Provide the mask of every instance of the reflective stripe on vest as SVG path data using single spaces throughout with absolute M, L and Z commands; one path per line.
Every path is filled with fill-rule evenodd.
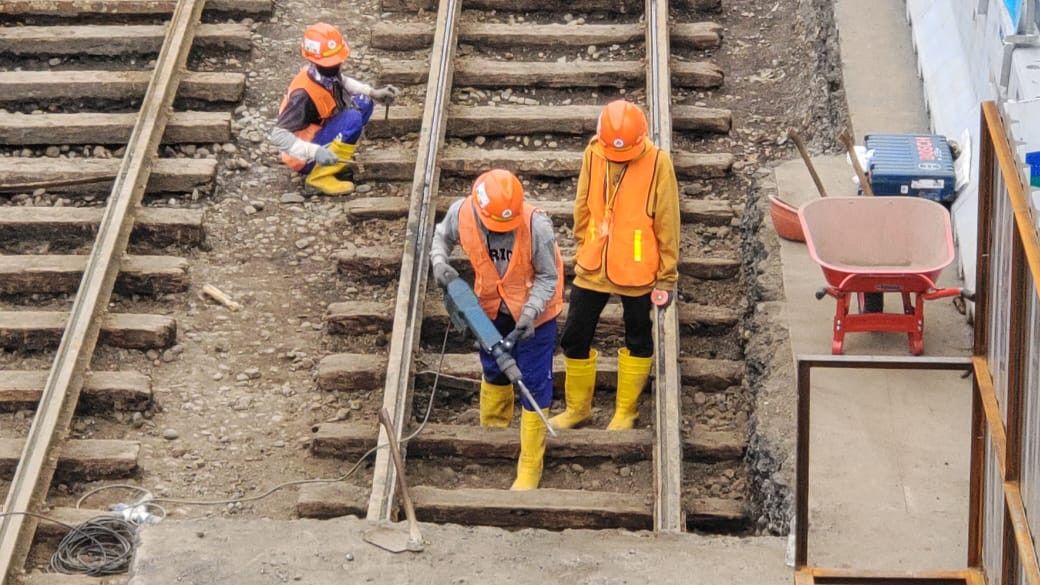
M 576 263 L 583 269 L 590 272 L 598 272 L 606 262 L 605 275 L 610 282 L 619 286 L 638 287 L 652 285 L 656 280 L 660 260 L 657 241 L 654 230 L 653 205 L 653 189 L 659 149 L 655 145 L 640 157 L 627 163 L 622 172 L 619 183 L 612 191 L 609 186 L 609 162 L 596 154 L 591 155 L 588 193 L 586 203 L 589 213 L 588 228 L 582 245 L 577 254 Z
M 522 214 L 524 220 L 514 232 L 513 250 L 505 274 L 500 277 L 487 249 L 486 240 L 475 212 L 473 198 L 469 195 L 459 208 L 459 238 L 461 246 L 473 267 L 475 276 L 474 291 L 485 313 L 492 319 L 497 317 L 500 305 L 504 302 L 513 318 L 518 318 L 530 294 L 534 279 L 531 227 L 532 215 L 539 210 L 525 203 Z M 557 277 L 556 289 L 552 299 L 548 302 L 535 324 L 540 325 L 556 317 L 562 311 L 564 279 L 562 256 L 557 246 L 555 250 Z
M 326 89 L 309 76 L 309 67 L 303 67 L 292 81 L 280 105 L 279 113 L 283 112 L 288 104 L 289 98 L 296 90 L 303 89 L 314 104 L 323 123 L 337 113 L 337 108 L 334 96 Z M 312 124 L 294 133 L 298 138 L 310 142 L 321 128 L 322 124 Z M 291 156 L 283 152 L 281 156 L 282 162 L 297 172 L 309 162 Z

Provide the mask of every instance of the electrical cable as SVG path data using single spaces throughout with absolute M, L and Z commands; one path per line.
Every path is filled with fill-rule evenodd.
M 337 478 L 319 478 L 288 481 L 278 484 L 259 494 L 219 500 L 196 500 L 155 496 L 148 489 L 128 484 L 109 484 L 92 489 L 79 498 L 75 504 L 78 510 L 85 500 L 97 493 L 111 489 L 129 489 L 140 493 L 144 496 L 138 500 L 135 505 L 162 503 L 186 505 L 223 505 L 252 502 L 264 499 L 277 492 L 288 487 L 318 483 L 334 483 L 345 481 L 357 471 L 365 460 L 379 449 L 388 445 L 377 445 L 364 453 L 347 472 Z M 427 424 L 431 415 L 444 362 L 449 335 L 453 328 L 450 322 L 443 337 L 439 359 L 427 407 L 420 425 L 411 433 L 399 442 L 404 445 L 421 433 Z
M 0 517 L 19 515 L 32 517 L 63 526 L 69 530 L 50 559 L 48 566 L 50 572 L 69 574 L 80 574 L 93 577 L 125 573 L 129 568 L 133 555 L 137 524 L 118 516 L 99 516 L 75 526 L 45 515 L 29 512 L 0 512 Z

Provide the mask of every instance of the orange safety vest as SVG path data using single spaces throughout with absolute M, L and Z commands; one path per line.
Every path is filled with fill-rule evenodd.
M 654 145 L 638 158 L 627 163 L 617 186 L 611 191 L 609 187 L 608 161 L 594 152 L 591 156 L 590 178 L 586 204 L 590 214 L 586 236 L 576 258 L 576 264 L 586 271 L 597 272 L 606 263 L 605 276 L 614 285 L 629 287 L 643 287 L 655 284 L 660 261 L 658 244 L 654 230 L 654 177 L 659 151 Z
M 533 285 L 534 275 L 531 228 L 532 216 L 538 209 L 525 203 L 523 207 L 523 222 L 514 232 L 513 250 L 505 273 L 500 277 L 495 265 L 488 252 L 485 238 L 478 224 L 473 197 L 469 195 L 459 209 L 459 238 L 462 247 L 474 269 L 475 276 L 474 291 L 485 313 L 492 319 L 497 317 L 501 303 L 505 303 L 514 318 L 519 318 Z M 534 324 L 537 326 L 556 318 L 562 310 L 563 304 L 564 273 L 562 258 L 557 245 L 555 251 L 557 275 L 556 291 Z
M 337 113 L 337 106 L 334 96 L 326 89 L 310 77 L 307 67 L 303 67 L 292 81 L 280 106 L 280 113 L 286 108 L 291 94 L 300 89 L 305 90 L 311 100 L 315 105 L 323 123 Z M 310 142 L 321 128 L 323 124 L 312 124 L 294 133 L 300 139 Z M 300 171 L 305 167 L 308 161 L 302 160 L 291 156 L 283 152 L 281 156 L 281 161 L 295 171 Z

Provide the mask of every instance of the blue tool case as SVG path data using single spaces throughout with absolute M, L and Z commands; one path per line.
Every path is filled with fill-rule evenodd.
M 871 187 L 876 195 L 896 195 L 920 197 L 943 203 L 952 201 L 956 197 L 955 188 L 956 180 L 953 156 L 948 141 L 943 135 L 870 134 L 865 137 L 865 148 L 873 153 L 869 167 Z

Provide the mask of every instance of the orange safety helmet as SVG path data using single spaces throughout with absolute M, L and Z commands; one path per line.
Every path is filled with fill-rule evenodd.
M 498 232 L 508 232 L 513 230 L 521 224 L 524 199 L 524 191 L 519 179 L 512 173 L 506 170 L 494 169 L 481 174 L 474 183 L 471 194 L 477 206 L 482 223 L 489 231 Z
M 338 29 L 331 25 L 320 22 L 309 26 L 305 31 L 301 45 L 302 56 L 309 61 L 321 67 L 334 67 L 343 63 L 349 56 L 350 51 L 347 43 Z
M 645 115 L 641 109 L 633 103 L 623 100 L 616 100 L 607 104 L 600 113 L 597 126 L 597 139 L 602 146 L 607 159 L 616 162 L 625 162 L 635 159 L 643 152 L 643 143 L 648 131 L 648 123 Z

